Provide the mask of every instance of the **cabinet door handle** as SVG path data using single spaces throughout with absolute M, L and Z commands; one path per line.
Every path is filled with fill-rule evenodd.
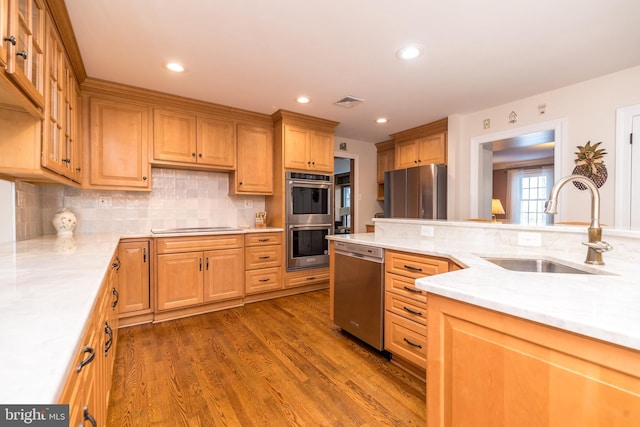
M 89 355 L 84 359 L 80 362 L 76 368 L 76 372 L 80 372 L 83 368 L 85 366 L 93 361 L 95 356 L 95 350 L 89 346 L 85 345 L 86 346 L 82 349 L 83 353 L 89 353 Z
M 404 268 L 408 270 L 413 271 L 421 272 L 423 271 L 422 268 L 418 267 L 416 267 L 409 265 L 404 265 Z
M 105 321 L 104 331 L 108 338 L 105 342 L 105 346 L 104 355 L 107 356 L 111 347 L 112 347 L 113 341 L 113 331 L 111 327 L 109 326 L 108 322 Z
M 271 280 L 268 278 L 266 279 L 259 279 L 259 282 L 264 283 L 264 282 L 268 282 Z
M 416 293 L 421 294 L 422 292 L 422 291 L 415 289 L 410 288 L 406 286 L 403 287 L 403 288 L 408 291 L 414 293 Z
M 271 257 L 269 256 L 260 256 L 259 259 L 263 260 L 268 259 Z
M 264 239 L 260 239 L 257 241 L 262 242 L 269 242 L 270 240 L 270 238 L 262 238 Z
M 146 259 L 147 255 L 146 248 L 143 248 L 143 263 L 146 263 Z
M 199 270 L 202 271 L 202 265 L 203 267 L 202 259 L 203 258 L 199 258 Z
M 209 259 L 210 258 L 206 257 L 206 270 L 209 270 Z
M 408 339 L 407 338 L 403 338 L 404 341 L 411 346 L 419 348 L 422 348 L 422 345 L 415 343 L 414 343 Z
M 116 255 L 115 260 L 112 264 L 112 269 L 113 267 L 116 271 L 120 271 L 119 270 L 121 266 L 121 262 L 118 256 L 117 257 Z
M 26 60 L 27 59 L 27 55 L 26 51 L 21 51 L 14 54 L 17 56 L 19 56 L 23 58 L 23 60 Z
M 83 417 L 84 421 L 89 421 L 93 427 L 97 427 L 97 423 L 93 416 L 89 413 L 88 409 L 88 405 L 83 408 Z
M 14 47 L 16 44 L 16 40 L 15 36 L 11 35 L 13 36 L 8 37 L 4 37 L 3 41 L 7 41 L 10 42 Z
M 422 312 L 414 310 L 411 309 L 405 306 L 403 306 L 403 309 L 408 312 L 412 314 L 422 316 Z
M 119 300 L 119 293 L 115 287 L 112 288 L 112 293 L 114 297 L 114 301 L 112 303 L 112 310 L 115 310 L 118 304 Z
M 308 281 L 309 281 L 317 279 L 316 278 L 316 276 L 309 276 L 304 279 Z

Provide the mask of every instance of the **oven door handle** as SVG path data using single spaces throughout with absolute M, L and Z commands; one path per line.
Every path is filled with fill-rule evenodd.
M 302 225 L 289 225 L 289 229 L 292 230 L 307 230 L 324 229 L 331 228 L 331 224 L 306 224 Z
M 295 184 L 301 186 L 311 188 L 317 188 L 326 189 L 330 188 L 333 184 L 322 182 L 307 181 L 301 180 L 290 180 L 289 183 L 291 185 Z

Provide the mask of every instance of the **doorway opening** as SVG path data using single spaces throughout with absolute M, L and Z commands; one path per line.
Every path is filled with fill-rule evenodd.
M 552 180 L 552 186 L 554 177 L 562 177 L 563 154 L 565 142 L 567 138 L 566 129 L 566 119 L 560 119 L 472 138 L 470 156 L 470 214 L 472 218 L 492 218 L 492 200 L 494 196 L 494 144 L 497 152 L 504 151 L 514 160 L 520 158 L 522 169 L 525 169 L 526 161 L 517 153 L 530 151 L 532 146 L 536 146 L 542 151 L 548 150 L 546 154 L 541 157 L 548 157 L 547 171 L 539 170 L 536 176 L 536 191 L 540 191 L 537 182 L 542 175 L 547 180 Z M 513 209 L 511 213 L 515 223 L 521 223 L 523 211 L 525 214 L 525 223 L 529 223 L 529 217 L 536 220 L 546 220 L 546 215 L 538 215 L 537 206 L 544 204 L 537 197 L 527 201 L 527 209 Z M 532 181 L 523 179 L 520 181 L 526 183 L 528 188 L 520 187 L 521 194 L 527 190 L 531 190 Z M 535 208 L 530 211 L 528 207 L 530 203 L 535 203 Z M 504 189 L 504 198 L 507 199 L 507 191 Z M 565 198 L 558 203 L 565 205 Z M 500 200 L 504 206 L 506 200 Z M 510 206 L 518 200 L 514 199 Z M 560 207 L 559 212 L 565 211 Z M 502 218 L 507 218 L 505 213 Z M 514 177 L 513 183 L 517 183 Z
M 355 189 L 355 159 L 344 157 L 334 157 L 334 234 L 349 234 L 355 232 L 356 228 L 355 213 L 355 199 L 352 195 L 356 194 Z

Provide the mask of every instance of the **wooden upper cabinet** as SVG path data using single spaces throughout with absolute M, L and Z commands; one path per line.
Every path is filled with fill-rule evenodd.
M 4 68 L 7 63 L 7 46 L 9 42 L 7 40 L 9 37 L 8 22 L 9 4 L 9 0 L 0 0 L 0 67 Z
M 447 139 L 448 119 L 446 118 L 391 135 L 394 139 L 395 143 L 395 169 L 401 169 L 429 164 L 447 164 Z
M 46 12 L 42 0 L 2 0 L 6 4 L 2 4 L 8 12 L 6 23 L 8 36 L 11 40 L 2 42 L 6 53 L 6 71 L 14 81 L 38 107 L 44 108 L 44 102 L 45 81 L 44 76 L 45 36 L 45 20 Z
M 438 134 L 424 137 L 409 141 L 397 142 L 395 151 L 396 163 L 396 169 L 406 168 L 425 165 L 434 163 L 439 164 L 446 164 L 446 132 Z
M 313 129 L 309 129 L 299 126 L 286 124 L 284 127 L 284 165 L 286 169 L 297 169 L 314 171 L 329 172 L 333 172 L 333 132 L 325 132 Z
M 384 200 L 384 173 L 395 169 L 395 145 L 394 141 L 387 141 L 376 144 L 377 154 L 377 200 Z
M 197 146 L 198 150 L 197 163 L 215 166 L 227 169 L 235 169 L 236 165 L 236 147 L 235 124 L 231 121 L 209 117 L 198 117 L 197 122 Z
M 316 130 L 310 131 L 309 146 L 309 157 L 312 163 L 312 169 L 318 171 L 333 172 L 334 166 L 334 137 L 333 132 L 324 132 Z
M 154 109 L 153 136 L 153 159 L 160 160 L 188 163 L 196 163 L 197 155 L 196 132 L 196 116 L 169 110 Z
M 153 140 L 153 162 L 170 166 L 173 163 L 180 164 L 201 165 L 207 167 L 214 167 L 218 169 L 231 170 L 235 169 L 235 125 L 233 121 L 163 109 L 154 109 Z
M 231 174 L 230 181 L 230 193 L 235 194 L 273 194 L 274 185 L 273 174 L 273 133 L 271 129 L 251 125 L 239 124 L 237 128 L 237 170 Z
M 150 166 L 148 162 L 148 141 L 150 112 L 147 106 L 139 104 L 92 97 L 90 101 L 90 185 L 97 186 L 150 190 Z
M 56 30 L 51 19 L 47 19 L 46 34 L 46 89 L 45 118 L 43 126 L 42 161 L 42 166 L 54 172 L 78 182 L 81 182 L 81 172 L 82 156 L 81 143 L 78 137 L 78 113 L 79 97 L 78 84 Z

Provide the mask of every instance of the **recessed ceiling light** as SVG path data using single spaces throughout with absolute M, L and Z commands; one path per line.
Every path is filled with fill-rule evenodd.
M 184 67 L 181 65 L 177 63 L 168 63 L 166 66 L 166 68 L 172 71 L 177 72 L 182 72 L 184 71 Z
M 380 124 L 384 124 L 388 122 L 388 119 L 386 118 L 378 118 L 377 120 L 376 118 L 376 123 Z
M 296 99 L 296 100 L 298 103 L 305 104 L 310 102 L 310 98 L 306 96 L 301 96 Z
M 410 60 L 416 58 L 422 54 L 423 50 L 421 46 L 415 45 L 410 45 L 402 48 L 395 53 L 397 57 L 403 60 Z

